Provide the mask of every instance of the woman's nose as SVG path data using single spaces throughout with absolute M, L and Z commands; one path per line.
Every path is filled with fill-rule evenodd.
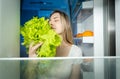
M 51 21 L 48 23 L 52 26 L 53 26 L 53 22 Z

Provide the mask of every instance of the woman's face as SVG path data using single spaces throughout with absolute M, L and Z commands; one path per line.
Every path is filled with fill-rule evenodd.
M 55 30 L 56 33 L 61 34 L 63 31 L 63 27 L 61 22 L 60 15 L 59 13 L 55 13 L 51 15 L 53 16 L 50 17 L 50 21 L 49 22 L 51 26 L 52 29 Z

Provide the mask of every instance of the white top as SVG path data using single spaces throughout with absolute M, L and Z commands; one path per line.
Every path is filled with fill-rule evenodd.
M 72 64 L 75 64 L 76 62 L 75 60 L 74 62 L 71 58 L 71 60 L 60 60 L 56 62 L 58 63 L 54 63 L 51 68 L 51 70 L 50 68 L 48 72 L 46 76 L 46 74 L 42 75 L 41 75 L 39 79 L 48 79 L 46 78 L 51 79 L 69 79 L 69 77 L 71 73 L 72 68 Z M 82 56 L 82 52 L 80 48 L 75 45 L 72 45 L 71 49 L 69 53 L 68 57 L 81 57 Z M 78 62 L 76 63 L 80 63 L 80 61 L 76 61 Z M 54 60 L 53 62 L 55 62 Z
M 82 51 L 78 46 L 74 45 L 72 45 L 70 52 L 68 56 L 69 57 L 81 57 L 82 55 Z

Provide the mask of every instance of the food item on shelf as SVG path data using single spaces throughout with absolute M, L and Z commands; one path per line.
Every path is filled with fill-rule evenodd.
M 81 33 L 79 33 L 74 36 L 77 38 L 79 38 L 83 36 L 83 34 Z
M 93 36 L 94 35 L 92 31 L 88 30 L 87 30 L 82 33 L 83 37 L 89 36 Z
M 83 33 L 79 33 L 74 36 L 76 38 L 84 37 L 93 36 L 94 35 L 92 31 L 88 30 L 84 31 Z

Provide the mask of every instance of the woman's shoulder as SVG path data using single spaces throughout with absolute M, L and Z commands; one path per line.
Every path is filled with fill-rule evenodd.
M 78 49 L 79 47 L 78 46 L 73 44 L 72 47 Z
M 82 56 L 82 52 L 81 48 L 75 45 L 72 45 L 71 48 L 69 55 L 69 56 L 76 57 L 81 57 Z
M 77 50 L 82 52 L 81 48 L 76 45 L 73 44 L 71 48 L 74 50 Z

